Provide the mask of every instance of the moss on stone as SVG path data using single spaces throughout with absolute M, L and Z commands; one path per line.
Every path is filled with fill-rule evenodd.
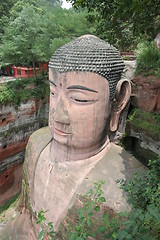
M 9 130 L 3 131 L 5 132 L 0 132 L 0 137 L 4 137 L 5 139 L 9 137 L 11 137 L 11 135 L 14 135 L 21 131 L 26 132 L 27 132 L 28 128 L 32 127 L 31 126 L 32 123 L 32 126 L 34 126 L 34 124 L 39 123 L 41 127 L 44 127 L 48 125 L 48 119 L 44 118 L 39 118 L 41 117 L 37 118 L 36 119 L 36 120 L 31 123 L 29 123 L 24 124 L 17 126 L 19 127 L 15 126 L 14 127 L 7 129 Z
M 128 123 L 132 125 L 132 127 L 135 131 L 139 131 L 145 133 L 145 134 L 153 139 L 158 140 L 160 139 L 160 113 L 152 113 L 144 111 L 140 109 L 134 109 L 130 114 L 128 119 Z
M 18 200 L 20 193 L 20 192 L 14 196 L 8 201 L 7 202 L 7 203 L 1 206 L 0 207 L 0 214 L 1 214 L 9 208 L 16 204 L 16 203 Z
M 7 83 L 0 86 L 0 104 L 3 104 L 12 103 L 17 109 L 20 104 L 25 102 L 32 98 L 41 99 L 44 101 L 47 96 L 49 96 L 49 84 L 47 80 L 47 76 L 45 75 L 40 75 L 37 79 L 36 81 L 35 78 L 24 79 L 20 80 L 18 79 L 14 81 L 8 82 Z M 31 87 L 32 85 L 33 87 L 33 88 Z

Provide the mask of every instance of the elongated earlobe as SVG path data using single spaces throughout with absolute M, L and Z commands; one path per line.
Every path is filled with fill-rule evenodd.
M 114 132 L 115 131 L 116 131 L 118 127 L 119 119 L 121 113 L 127 104 L 130 98 L 131 92 L 131 86 L 130 82 L 126 79 L 123 79 L 119 81 L 116 88 L 116 93 L 115 98 L 113 102 L 111 112 L 110 127 L 110 131 Z

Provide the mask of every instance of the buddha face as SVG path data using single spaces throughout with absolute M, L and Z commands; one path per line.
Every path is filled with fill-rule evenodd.
M 87 72 L 71 72 L 61 73 L 54 71 L 51 68 L 49 72 L 50 88 L 50 102 L 49 125 L 52 136 L 54 140 L 58 143 L 66 146 L 72 149 L 88 149 L 88 151 L 95 149 L 101 144 L 104 139 L 106 126 L 110 111 L 109 89 L 109 85 L 107 80 L 103 77 L 95 73 Z

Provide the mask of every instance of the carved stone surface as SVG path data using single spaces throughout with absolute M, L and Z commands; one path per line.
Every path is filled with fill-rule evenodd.
M 107 79 L 109 83 L 110 91 L 110 99 L 113 100 L 115 93 L 115 89 L 117 82 L 121 79 L 121 74 L 124 68 L 124 62 L 123 62 L 119 52 L 116 48 L 95 36 L 91 35 L 86 35 L 81 37 L 77 38 L 71 42 L 63 46 L 56 51 L 50 61 L 49 67 L 54 69 L 60 72 L 83 71 L 87 71 L 96 73 Z
M 25 199 L 26 208 L 29 208 L 32 216 L 37 214 L 40 209 L 49 210 L 46 214 L 47 222 L 53 221 L 56 230 L 63 221 L 69 209 L 73 206 L 77 194 L 85 194 L 89 189 L 93 187 L 93 182 L 103 179 L 107 181 L 104 187 L 104 193 L 107 200 L 106 204 L 118 212 L 127 209 L 126 197 L 121 189 L 116 185 L 115 180 L 120 178 L 129 179 L 135 171 L 139 171 L 144 169 L 143 165 L 128 153 L 120 147 L 111 142 L 119 127 L 119 121 L 129 101 L 131 90 L 130 82 L 126 79 L 120 79 L 124 64 L 117 50 L 108 44 L 94 36 L 87 35 L 76 39 L 72 42 L 57 50 L 50 62 L 49 76 L 50 84 L 50 99 L 49 122 L 49 128 L 43 128 L 32 134 L 29 140 L 26 151 L 26 156 L 24 164 L 24 177 L 23 196 Z M 18 235 L 18 227 L 16 226 L 17 233 Z
M 50 98 L 49 127 L 50 131 L 46 128 L 34 133 L 29 140 L 24 168 L 25 168 L 26 177 L 30 192 L 30 202 L 34 212 L 38 212 L 41 208 L 45 210 L 49 210 L 46 215 L 48 221 L 53 221 L 55 230 L 63 220 L 68 210 L 74 202 L 74 199 L 77 193 L 83 194 L 88 189 L 92 187 L 93 182 L 102 179 L 107 180 L 104 191 L 108 200 L 107 204 L 116 211 L 120 211 L 126 209 L 126 199 L 122 191 L 115 184 L 115 180 L 118 178 L 128 179 L 136 169 L 143 169 L 143 166 L 120 148 L 111 143 L 112 136 L 111 132 L 115 133 L 117 131 L 121 114 L 127 105 L 130 95 L 131 90 L 129 82 L 127 79 L 119 80 L 124 66 L 124 62 L 120 59 L 119 54 L 114 48 L 96 37 L 87 35 L 79 38 L 59 49 L 53 56 L 50 62 L 49 78 L 51 91 Z M 110 71 L 116 71 L 119 75 L 119 79 L 113 77 L 113 82 L 96 69 L 100 68 L 97 61 L 102 61 L 104 65 L 110 64 Z M 116 90 L 114 95 L 111 89 L 111 85 Z M 115 67 L 117 63 L 117 58 L 120 64 L 119 67 Z M 95 63 L 95 71 L 91 71 Z M 81 68 L 84 62 L 85 68 Z M 92 54 L 95 50 L 95 55 Z M 91 63 L 89 58 L 92 58 Z M 86 177 L 89 180 L 85 181 Z
M 64 218 L 68 210 L 74 202 L 76 194 L 86 194 L 93 185 L 94 181 L 97 181 L 103 179 L 107 182 L 103 185 L 104 194 L 107 200 L 107 205 L 118 212 L 125 210 L 128 207 L 124 193 L 115 182 L 118 179 L 125 179 L 127 180 L 132 177 L 134 172 L 142 171 L 144 168 L 142 164 L 122 148 L 113 144 L 107 146 L 97 155 L 83 161 L 78 161 L 57 163 L 52 160 L 48 150 L 50 147 L 52 138 L 47 127 L 37 131 L 31 136 L 28 147 L 25 165 L 25 169 L 27 169 L 27 177 L 30 191 L 31 203 L 34 211 L 38 212 L 41 208 L 46 210 L 46 205 L 50 210 L 46 213 L 47 221 L 53 221 L 56 229 L 59 224 Z

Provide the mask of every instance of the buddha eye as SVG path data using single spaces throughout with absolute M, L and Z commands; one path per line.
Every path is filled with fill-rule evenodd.
M 97 100 L 90 100 L 84 99 L 80 99 L 72 97 L 71 96 L 71 100 L 77 103 L 83 103 L 81 104 L 85 103 L 83 104 L 87 103 L 90 104 L 88 103 L 92 103 L 96 101 Z
M 74 99 L 75 101 L 80 102 L 88 102 L 88 100 L 86 100 Z

